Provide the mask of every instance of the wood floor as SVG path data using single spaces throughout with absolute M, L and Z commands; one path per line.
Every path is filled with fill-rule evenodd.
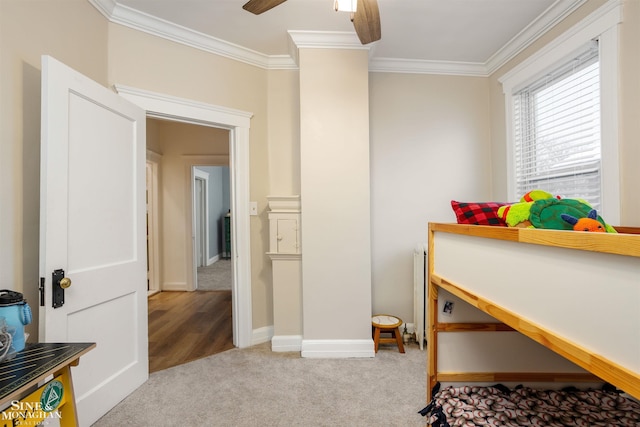
M 154 372 L 201 358 L 233 348 L 231 309 L 231 291 L 196 291 L 192 292 L 160 292 L 148 298 L 149 321 L 149 371 Z

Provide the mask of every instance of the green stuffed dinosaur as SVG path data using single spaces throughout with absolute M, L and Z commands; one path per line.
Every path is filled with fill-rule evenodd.
M 511 227 L 524 227 L 563 230 L 574 230 L 574 224 L 564 219 L 563 215 L 573 218 L 577 221 L 584 218 L 589 218 L 590 214 L 595 216 L 592 220 L 600 223 L 606 232 L 616 233 L 615 229 L 609 225 L 596 213 L 592 213 L 593 209 L 586 201 L 578 199 L 563 199 L 542 190 L 534 190 L 524 195 L 520 202 L 500 207 L 497 214 Z M 595 223 L 591 223 L 592 228 Z

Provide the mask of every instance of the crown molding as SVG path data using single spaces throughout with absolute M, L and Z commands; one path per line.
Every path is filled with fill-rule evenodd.
M 483 63 L 457 62 L 449 61 L 434 61 L 405 59 L 387 58 L 372 58 L 368 67 L 370 72 L 383 72 L 400 73 L 423 74 L 451 75 L 470 76 L 487 76 L 486 67 Z
M 536 19 L 515 36 L 485 62 L 486 76 L 490 75 L 501 67 L 541 37 L 552 28 L 585 3 L 588 0 L 557 0 Z
M 87 0 L 111 22 L 195 48 L 245 63 L 263 68 L 284 69 L 297 67 L 290 58 L 284 55 L 270 56 L 187 28 L 122 5 L 113 0 Z
M 301 207 L 300 195 L 293 195 L 289 196 L 267 196 L 268 204 L 271 213 L 300 213 Z
M 288 35 L 297 48 L 324 48 L 347 49 L 357 49 L 370 50 L 370 46 L 361 44 L 355 32 L 346 32 L 310 31 L 300 31 L 288 30 Z
M 514 37 L 484 63 L 420 60 L 372 57 L 372 53 L 375 49 L 375 43 L 363 46 L 359 41 L 355 32 L 288 31 L 289 37 L 289 55 L 267 55 L 190 29 L 144 13 L 120 4 L 115 0 L 87 0 L 111 22 L 211 53 L 269 70 L 284 69 L 298 69 L 298 48 L 309 48 L 367 49 L 371 58 L 369 66 L 370 72 L 382 72 L 474 76 L 487 77 L 497 70 L 538 39 L 550 29 L 588 0 L 557 0 L 538 18 Z
M 111 20 L 111 16 L 113 12 L 117 5 L 115 0 L 88 0 L 90 4 L 94 6 L 99 12 L 109 20 Z
M 518 89 L 515 82 L 521 83 L 528 79 L 522 75 L 533 78 L 531 69 L 536 69 L 540 63 L 541 59 L 554 55 L 557 56 L 556 60 L 559 60 L 569 54 L 579 46 L 584 44 L 586 40 L 591 40 L 609 29 L 622 22 L 623 18 L 622 12 L 623 0 L 611 0 L 604 5 L 594 11 L 580 22 L 576 24 L 554 40 L 501 76 L 498 80 L 502 85 L 505 93 L 511 93 L 514 89 Z M 570 44 L 571 40 L 576 40 L 580 40 L 577 47 L 575 44 Z M 547 67 L 540 67 L 540 73 Z M 572 47 L 570 48 L 562 47 L 568 44 Z
M 371 45 L 362 45 L 355 32 L 339 32 L 317 31 L 300 31 L 288 30 L 289 40 L 289 52 L 293 62 L 299 65 L 298 59 L 298 49 L 303 48 L 320 48 L 343 49 L 354 49 L 371 51 Z

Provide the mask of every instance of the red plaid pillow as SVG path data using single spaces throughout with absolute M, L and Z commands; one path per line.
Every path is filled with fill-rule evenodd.
M 457 223 L 462 224 L 487 225 L 492 226 L 506 226 L 506 224 L 497 214 L 498 208 L 508 203 L 490 202 L 460 202 L 452 200 L 451 205 L 456 216 Z

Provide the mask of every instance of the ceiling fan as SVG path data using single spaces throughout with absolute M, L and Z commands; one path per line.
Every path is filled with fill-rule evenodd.
M 358 37 L 363 45 L 379 40 L 381 37 L 381 29 L 378 5 L 376 0 L 357 0 L 357 6 L 356 11 L 352 13 L 351 18 Z M 267 11 L 277 6 L 287 0 L 250 0 L 243 5 L 243 9 L 257 15 Z

